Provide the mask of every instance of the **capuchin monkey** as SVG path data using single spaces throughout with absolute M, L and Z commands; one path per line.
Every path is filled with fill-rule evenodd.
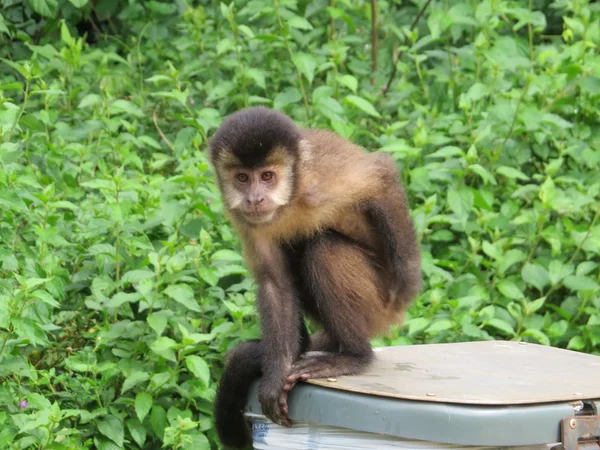
M 215 426 L 222 444 L 236 449 L 251 445 L 252 438 L 243 414 L 251 382 L 260 376 L 259 400 L 264 414 L 275 423 L 289 427 L 287 394 L 298 381 L 360 373 L 374 359 L 370 340 L 403 320 L 404 312 L 421 289 L 421 260 L 416 235 L 393 158 L 383 153 L 369 153 L 332 132 L 299 128 L 284 114 L 262 107 L 254 107 L 237 112 L 226 119 L 210 141 L 210 153 L 227 214 L 242 240 L 245 259 L 258 285 L 257 301 L 263 339 L 243 343 L 229 353 L 215 401 Z M 323 326 L 323 330 L 310 337 L 304 322 L 305 315 Z

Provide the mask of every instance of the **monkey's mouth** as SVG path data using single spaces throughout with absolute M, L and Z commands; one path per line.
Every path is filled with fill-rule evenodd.
M 275 210 L 247 210 L 243 211 L 244 218 L 249 222 L 255 224 L 265 223 L 271 221 L 275 214 Z

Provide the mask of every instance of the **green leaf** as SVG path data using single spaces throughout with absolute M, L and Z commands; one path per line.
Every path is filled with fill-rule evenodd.
M 525 307 L 525 313 L 526 315 L 530 315 L 534 313 L 540 309 L 544 304 L 546 299 L 546 297 L 542 297 L 540 298 L 528 303 Z
M 467 336 L 479 340 L 490 340 L 491 336 L 487 332 L 472 324 L 467 323 L 462 325 L 462 333 Z
M 541 331 L 540 330 L 532 329 L 528 329 L 521 333 L 522 338 L 523 337 L 531 337 L 537 340 L 538 342 L 539 343 L 543 345 L 550 346 L 550 341 L 547 335 Z
M 316 59 L 311 55 L 304 53 L 295 53 L 292 57 L 293 62 L 302 75 L 304 75 L 310 84 L 312 84 L 314 77 L 314 75 L 317 65 Z
M 487 241 L 483 241 L 482 248 L 485 254 L 494 259 L 500 259 L 502 255 L 500 251 L 497 247 Z
M 551 337 L 555 338 L 559 338 L 564 336 L 568 329 L 568 322 L 565 320 L 560 320 L 556 322 L 554 322 L 548 327 L 547 334 Z
M 45 332 L 40 328 L 39 324 L 33 321 L 32 319 L 24 317 L 14 317 L 12 321 L 14 331 L 18 337 L 26 339 L 34 346 L 39 346 L 37 345 L 45 346 L 48 342 Z
M 170 360 L 174 362 L 176 361 L 175 353 L 172 349 L 178 345 L 173 339 L 163 336 L 157 339 L 150 347 L 152 351 L 166 359 Z
M 554 183 L 551 177 L 547 177 L 540 187 L 539 196 L 540 199 L 546 208 L 552 209 L 553 205 L 553 201 L 556 196 L 556 188 Z
M 58 6 L 58 0 L 28 0 L 29 4 L 34 11 L 44 17 L 52 19 L 56 17 Z
M 160 312 L 151 314 L 147 317 L 147 321 L 150 326 L 156 333 L 156 334 L 160 336 L 166 327 L 168 321 L 168 317 L 162 311 Z
M 152 407 L 150 421 L 152 429 L 156 434 L 162 440 L 164 436 L 164 432 L 167 425 L 167 418 L 165 410 L 160 405 L 156 405 Z
M 433 158 L 443 158 L 464 157 L 465 155 L 464 151 L 458 147 L 454 146 L 446 146 L 441 148 L 433 153 L 428 155 L 428 157 Z
M 73 203 L 68 201 L 58 201 L 50 204 L 53 208 L 60 209 L 67 209 L 72 211 L 76 211 L 80 208 L 79 207 Z
M 144 419 L 149 412 L 153 404 L 153 400 L 151 395 L 146 392 L 141 392 L 136 395 L 135 402 L 135 408 L 136 414 L 139 420 L 139 421 L 143 423 Z
M 465 96 L 466 99 L 472 102 L 477 101 L 491 94 L 491 90 L 490 87 L 482 83 L 476 82 L 470 87 Z
M 127 377 L 123 384 L 121 393 L 123 393 L 143 382 L 148 380 L 150 377 L 148 372 L 137 371 L 132 373 L 129 377 Z
M 81 8 L 88 4 L 88 0 L 69 0 L 71 4 L 72 4 L 77 8 Z
M 32 409 L 42 410 L 50 408 L 52 405 L 48 399 L 42 395 L 37 393 L 31 393 L 27 394 L 28 408 L 34 408 Z
M 452 211 L 464 225 L 468 220 L 469 215 L 473 208 L 474 202 L 474 196 L 472 191 L 467 188 L 461 188 L 457 189 L 449 189 L 447 196 L 448 205 Z
M 497 288 L 504 296 L 513 300 L 519 300 L 524 298 L 522 291 L 515 285 L 515 283 L 509 280 L 503 280 L 497 283 Z
M 441 9 L 433 9 L 429 15 L 427 21 L 427 25 L 430 31 L 431 35 L 433 39 L 438 39 L 443 32 L 451 26 L 452 22 L 448 15 L 444 13 Z
M 504 274 L 509 268 L 515 264 L 520 263 L 525 260 L 527 256 L 526 253 L 518 249 L 511 249 L 504 254 L 500 260 L 498 264 L 498 268 L 500 273 Z
M 294 16 L 287 20 L 288 25 L 293 28 L 304 30 L 311 30 L 314 28 L 313 27 L 310 22 L 306 19 L 302 17 L 296 16 Z
M 579 351 L 583 351 L 586 347 L 586 343 L 583 337 L 581 336 L 573 336 L 569 341 L 568 346 L 567 344 L 567 349 L 572 350 Z
M 278 110 L 282 110 L 286 105 L 298 102 L 302 99 L 302 95 L 299 90 L 293 87 L 289 87 L 278 93 L 275 97 L 274 102 L 273 108 Z
M 356 93 L 358 86 L 358 80 L 354 76 L 347 74 L 346 74 L 337 78 L 338 82 L 344 85 L 354 93 Z
M 211 446 L 209 440 L 204 434 L 196 432 L 197 433 L 190 433 L 186 435 L 191 441 L 189 446 L 182 447 L 182 450 L 211 450 Z
M 77 109 L 81 109 L 88 108 L 91 106 L 99 105 L 102 104 L 102 97 L 101 97 L 97 94 L 89 94 L 82 98 L 77 107 Z
M 552 124 L 561 129 L 565 129 L 573 127 L 573 124 L 565 120 L 561 117 L 555 114 L 549 113 L 545 113 L 541 121 Z
M 141 424 L 141 423 L 134 419 L 128 419 L 126 422 L 127 427 L 132 437 L 139 447 L 143 448 L 147 435 L 145 428 Z
M 523 317 L 523 312 L 520 304 L 513 301 L 512 301 L 507 305 L 507 309 L 509 313 L 514 319 L 518 321 L 522 319 Z
M 493 318 L 489 320 L 488 319 L 487 324 L 495 328 L 505 334 L 511 336 L 515 336 L 516 334 L 512 325 L 509 323 L 501 319 L 497 318 Z
M 431 321 L 429 319 L 421 317 L 417 317 L 419 318 L 414 318 L 407 321 L 406 325 L 408 326 L 408 336 L 411 337 L 417 335 L 426 329 L 429 325 Z
M 166 288 L 164 293 L 174 300 L 188 309 L 192 311 L 198 312 L 202 312 L 199 306 L 194 297 L 193 289 L 188 285 L 180 284 L 178 285 L 172 285 Z
M 592 279 L 588 277 L 584 276 L 567 276 L 563 281 L 564 286 L 572 290 L 577 291 L 594 291 L 600 289 L 600 285 Z
M 129 293 L 119 292 L 112 297 L 108 302 L 107 307 L 112 308 L 117 308 L 126 303 L 136 303 L 142 298 L 141 294 L 137 293 Z
M 524 181 L 528 181 L 530 178 L 522 172 L 519 170 L 511 167 L 505 166 L 500 166 L 500 167 L 496 169 L 496 172 L 510 179 L 519 179 Z
M 108 439 L 104 438 L 100 436 L 95 436 L 94 439 L 94 443 L 97 449 L 98 450 L 121 450 L 123 447 L 117 445 L 112 441 Z
M 484 184 L 497 185 L 497 181 L 495 177 L 485 168 L 478 164 L 470 164 L 467 169 L 473 172 L 479 176 L 483 180 Z
M 31 296 L 40 300 L 50 306 L 56 308 L 60 307 L 60 303 L 57 302 L 48 292 L 41 290 L 37 290 L 33 292 L 32 291 Z
M 253 39 L 255 36 L 254 32 L 247 26 L 243 24 L 239 24 L 238 27 L 238 29 L 248 37 L 248 38 Z
M 124 436 L 124 432 L 123 423 L 116 417 L 112 415 L 107 415 L 104 420 L 97 421 L 98 431 L 122 448 Z
M 454 324 L 451 320 L 447 319 L 442 319 L 435 322 L 430 326 L 426 329 L 426 333 L 431 334 L 436 334 L 453 328 Z
M 225 19 L 229 19 L 230 14 L 230 10 L 228 6 L 225 3 L 221 2 L 220 3 L 220 10 L 221 14 Z
M 70 47 L 74 47 L 75 45 L 75 41 L 73 38 L 65 21 L 61 21 L 61 37 L 62 41 Z
M 145 270 L 133 270 L 125 273 L 120 281 L 124 284 L 126 283 L 137 284 L 143 280 L 150 279 L 155 277 L 155 273 L 151 271 Z
M 210 376 L 210 370 L 207 364 L 203 359 L 198 356 L 194 355 L 186 356 L 186 366 L 191 373 L 202 381 L 207 388 L 209 386 Z
M 378 118 L 382 117 L 377 111 L 371 102 L 361 97 L 354 95 L 349 95 L 345 98 L 345 102 L 346 101 L 359 109 L 369 115 Z
M 580 84 L 582 91 L 587 93 L 593 96 L 596 96 L 600 95 L 600 77 L 589 76 L 582 79 Z
M 255 82 L 255 84 L 261 88 L 266 89 L 266 87 L 265 72 L 261 70 L 253 68 L 248 68 L 250 69 L 246 69 L 245 74 L 251 79 Z
M 531 263 L 526 263 L 523 268 L 521 272 L 524 281 L 531 285 L 535 287 L 540 291 L 550 282 L 548 271 L 543 267 L 537 264 Z
M 128 114 L 140 118 L 145 116 L 142 110 L 131 102 L 123 99 L 118 99 L 113 102 L 109 109 L 111 114 Z
M 222 249 L 217 251 L 211 255 L 211 260 L 215 261 L 236 262 L 243 261 L 242 255 L 232 250 Z

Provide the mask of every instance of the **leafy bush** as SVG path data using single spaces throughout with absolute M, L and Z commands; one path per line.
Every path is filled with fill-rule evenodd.
M 283 110 L 303 125 L 333 129 L 370 149 L 390 152 L 399 162 L 422 245 L 425 286 L 403 326 L 374 342 L 377 346 L 489 339 L 515 339 L 600 354 L 600 177 L 600 121 L 600 4 L 582 0 L 378 2 L 376 63 L 372 60 L 371 3 L 363 1 L 256 0 L 228 5 L 215 2 L 100 2 L 49 0 L 4 0 L 0 20 L 0 209 L 0 448 L 82 449 L 151 448 L 217 448 L 211 422 L 211 406 L 225 351 L 243 340 L 257 336 L 253 286 L 239 253 L 239 243 L 225 219 L 205 151 L 207 140 L 225 115 L 245 106 L 263 104 Z

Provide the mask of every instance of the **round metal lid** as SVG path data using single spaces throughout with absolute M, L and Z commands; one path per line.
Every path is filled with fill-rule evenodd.
M 430 402 L 437 402 L 482 405 L 516 405 L 600 398 L 600 357 L 541 345 L 502 341 L 475 342 L 376 348 L 376 360 L 364 374 L 338 377 L 334 382 L 323 379 L 310 380 L 309 383 L 326 387 L 371 395 Z

